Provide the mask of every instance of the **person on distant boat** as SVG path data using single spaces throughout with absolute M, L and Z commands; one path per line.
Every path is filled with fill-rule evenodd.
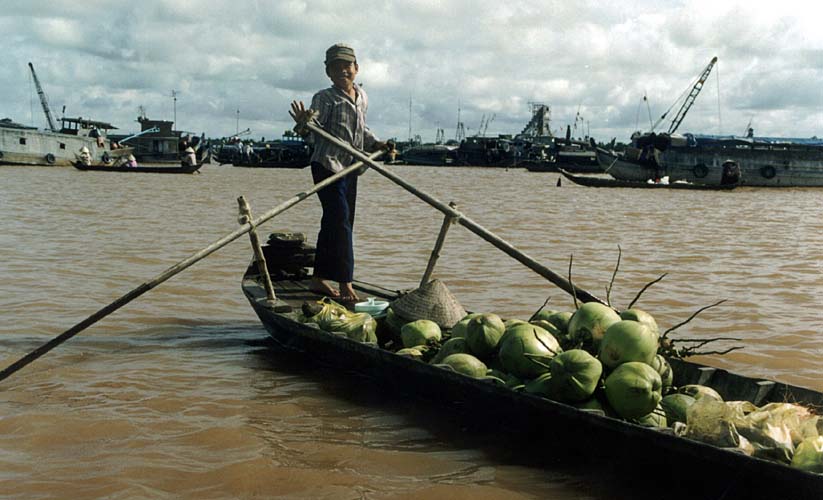
M 327 49 L 325 56 L 325 71 L 333 85 L 316 93 L 313 97 L 310 109 L 306 109 L 302 101 L 292 101 L 290 113 L 297 123 L 295 131 L 315 146 L 311 159 L 311 170 L 314 183 L 318 183 L 356 162 L 351 154 L 321 137 L 314 137 L 303 125 L 314 117 L 325 130 L 356 148 L 368 151 L 387 149 L 387 144 L 379 140 L 366 125 L 368 98 L 363 88 L 354 82 L 359 68 L 353 47 L 343 44 L 335 44 Z M 352 286 L 354 266 L 353 233 L 358 175 L 349 175 L 318 191 L 323 211 L 320 229 L 317 240 L 313 275 L 309 288 L 317 293 L 333 297 L 342 302 L 353 302 L 359 300 Z M 335 281 L 339 284 L 337 291 L 326 280 Z
M 190 146 L 184 150 L 185 155 L 182 160 L 182 166 L 193 166 L 197 164 L 197 160 L 195 152 L 193 148 Z
M 127 160 L 124 165 L 128 167 L 137 167 L 138 165 L 136 159 L 133 154 L 129 154 L 127 158 Z
M 92 160 L 91 155 L 89 150 L 86 146 L 82 146 L 80 150 L 79 156 L 78 157 L 80 162 L 85 165 L 92 165 Z

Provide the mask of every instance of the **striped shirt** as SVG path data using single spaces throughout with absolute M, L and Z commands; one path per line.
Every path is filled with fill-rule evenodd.
M 312 100 L 311 109 L 318 112 L 316 120 L 326 131 L 360 150 L 370 151 L 379 139 L 370 131 L 366 124 L 366 115 L 368 104 L 368 98 L 365 92 L 359 85 L 354 85 L 356 96 L 354 101 L 341 90 L 333 86 L 316 93 Z M 338 172 L 355 162 L 351 154 L 321 137 L 315 137 L 312 133 L 308 138 L 308 142 L 314 145 L 314 150 L 311 158 L 311 162 L 317 162 L 333 172 Z

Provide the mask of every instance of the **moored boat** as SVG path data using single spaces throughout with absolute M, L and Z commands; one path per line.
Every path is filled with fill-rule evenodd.
M 80 118 L 72 118 L 64 117 L 60 119 L 62 125 L 58 131 L 41 130 L 16 123 L 8 119 L 0 120 L 0 165 L 65 166 L 71 166 L 77 155 L 84 146 L 88 149 L 95 162 L 110 163 L 117 157 L 131 152 L 128 148 L 112 149 L 112 143 L 107 136 L 108 130 L 117 128 L 109 123 Z
M 742 186 L 771 187 L 823 187 L 823 140 L 762 137 L 715 136 L 688 134 L 677 136 L 645 134 L 634 137 L 631 145 L 622 156 L 603 150 L 598 150 L 598 161 L 602 169 L 615 178 L 620 180 L 643 181 L 667 176 L 673 180 L 715 185 L 729 182 L 729 167 L 736 169 L 735 182 Z
M 562 175 L 576 184 L 589 187 L 602 187 L 606 188 L 611 187 L 649 189 L 673 189 L 696 190 L 722 190 L 727 191 L 735 188 L 737 184 L 700 184 L 682 181 L 670 182 L 634 181 L 620 180 L 612 178 L 579 175 L 575 175 L 560 168 L 559 171 Z
M 198 172 L 202 166 L 203 162 L 193 165 L 167 166 L 158 165 L 138 166 L 133 167 L 120 165 L 116 166 L 99 165 L 86 165 L 80 162 L 74 161 L 73 166 L 79 170 L 84 171 L 109 172 L 144 173 L 182 174 L 190 174 Z

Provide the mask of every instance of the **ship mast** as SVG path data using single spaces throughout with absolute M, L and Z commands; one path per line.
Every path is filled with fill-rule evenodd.
M 30 68 L 32 75 L 41 103 L 44 113 L 45 113 L 48 124 L 51 131 L 56 132 L 57 130 L 54 119 L 51 112 L 48 102 L 47 97 L 40 84 L 33 66 L 30 61 L 28 64 Z

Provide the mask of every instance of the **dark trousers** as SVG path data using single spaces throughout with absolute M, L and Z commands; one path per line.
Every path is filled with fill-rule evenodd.
M 357 189 L 357 174 L 351 174 L 318 191 L 318 195 L 323 209 L 320 229 L 317 240 L 314 268 L 314 277 L 345 283 L 353 281 L 354 262 L 353 243 L 353 229 Z M 313 180 L 315 184 L 335 174 L 318 163 L 312 162 L 311 167 Z

